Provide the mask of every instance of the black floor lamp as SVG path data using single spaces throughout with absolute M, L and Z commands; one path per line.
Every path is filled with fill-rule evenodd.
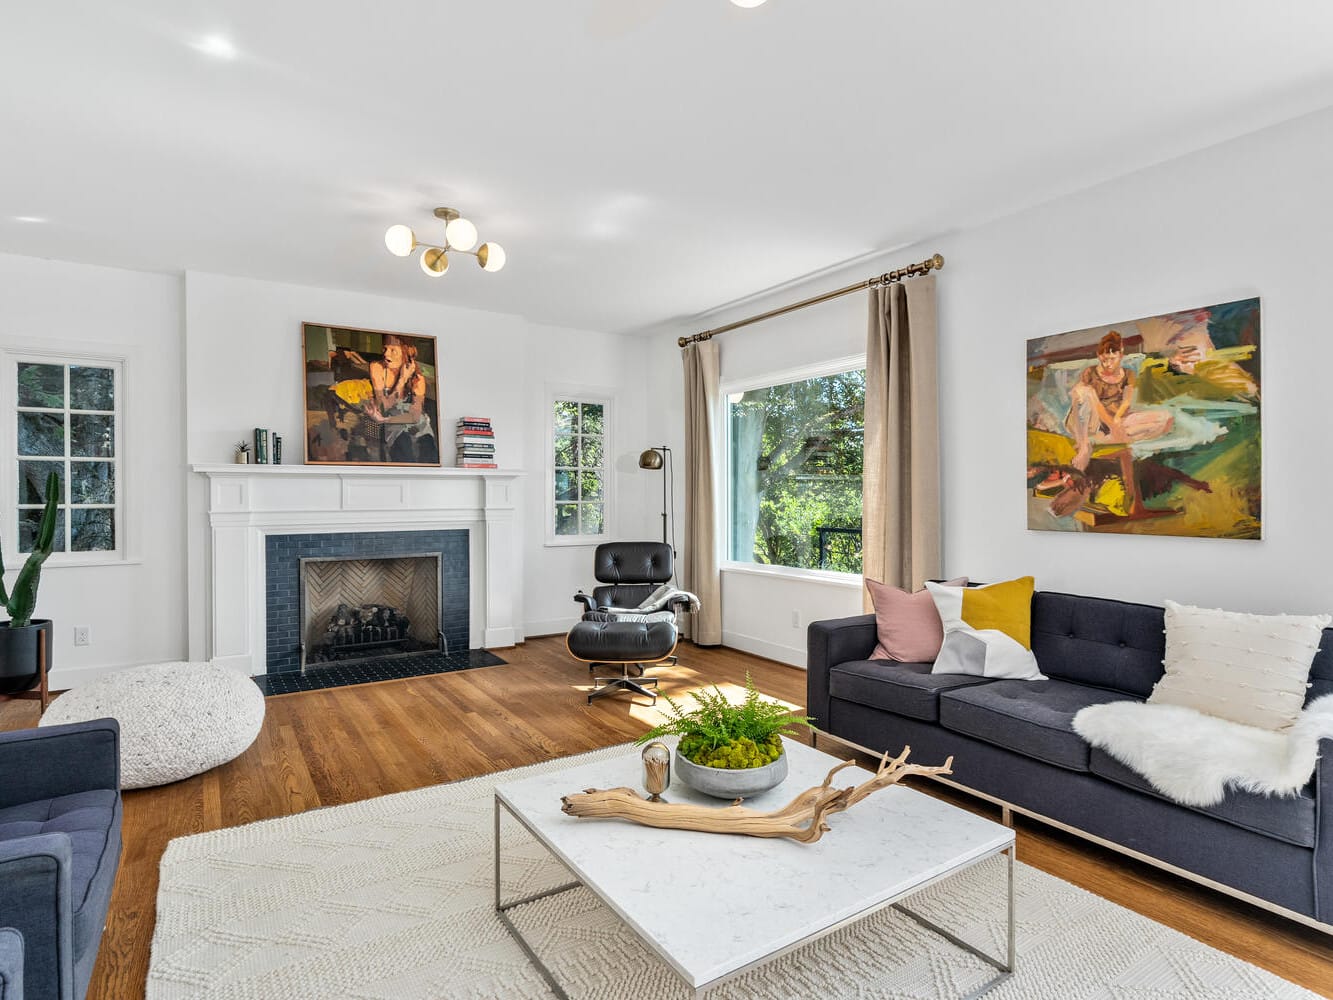
M 662 525 L 662 541 L 671 545 L 674 560 L 675 555 L 674 532 L 674 469 L 669 446 L 654 446 L 640 453 L 638 464 L 641 469 L 652 470 L 661 470 L 663 474 Z M 671 537 L 668 539 L 668 508 L 669 504 L 671 512 Z M 667 487 L 670 476 L 670 488 Z

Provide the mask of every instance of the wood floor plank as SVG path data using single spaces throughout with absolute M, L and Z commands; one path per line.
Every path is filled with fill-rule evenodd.
M 125 793 L 124 852 L 88 1000 L 136 1000 L 143 996 L 154 922 L 159 860 L 171 838 L 479 775 L 627 742 L 661 719 L 643 700 L 617 696 L 586 704 L 592 681 L 588 667 L 569 656 L 562 638 L 550 637 L 500 652 L 507 665 L 384 683 L 270 697 L 261 736 L 242 757 L 209 773 L 162 787 Z M 1017 829 L 1020 859 L 1322 994 L 1333 997 L 1333 939 L 1042 825 L 1020 819 Z M 750 672 L 761 692 L 802 709 L 805 696 L 805 672 L 727 648 L 703 649 L 682 643 L 679 666 L 656 669 L 663 691 L 677 698 L 708 684 L 739 690 Z M 36 725 L 36 703 L 0 702 L 0 730 Z M 916 786 L 993 818 L 996 807 L 930 782 Z

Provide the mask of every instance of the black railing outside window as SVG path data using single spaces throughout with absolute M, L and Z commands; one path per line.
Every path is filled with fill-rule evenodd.
M 816 529 L 820 569 L 860 572 L 862 558 L 862 529 L 858 527 L 837 527 L 821 526 Z

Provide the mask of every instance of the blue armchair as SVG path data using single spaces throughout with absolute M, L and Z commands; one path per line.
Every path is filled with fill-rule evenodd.
M 82 723 L 0 733 L 0 930 L 0 996 L 5 1000 L 84 1000 L 100 941 L 121 852 L 122 804 L 120 790 L 119 725 L 111 718 Z M 12 970 L 17 947 L 22 966 L 16 976 Z

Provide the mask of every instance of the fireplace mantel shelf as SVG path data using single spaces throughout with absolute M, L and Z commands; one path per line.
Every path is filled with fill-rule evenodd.
M 482 478 L 501 477 L 510 478 L 526 476 L 525 471 L 513 469 L 476 469 L 451 467 L 369 466 L 301 465 L 216 463 L 212 464 L 192 464 L 192 471 L 212 477 L 297 476 L 372 476 L 402 478 Z
M 207 657 L 253 675 L 266 669 L 266 539 L 275 535 L 466 529 L 468 536 L 470 642 L 488 648 L 511 646 L 521 639 L 518 622 L 523 575 L 518 503 L 526 474 L 521 470 L 438 467 L 218 464 L 193 464 L 191 468 L 208 488 L 208 513 L 212 540 L 209 552 L 210 596 Z

